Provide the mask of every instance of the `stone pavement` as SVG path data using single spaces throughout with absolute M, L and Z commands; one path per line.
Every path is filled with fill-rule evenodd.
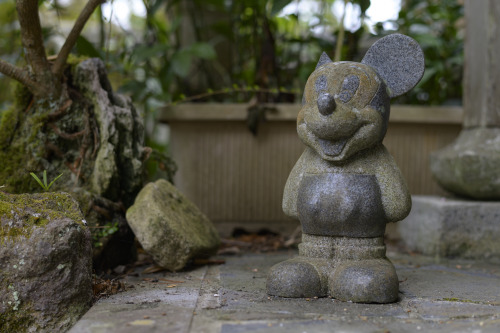
M 216 332 L 227 333 L 260 332 L 468 332 L 500 332 L 500 261 L 449 260 L 417 255 L 399 254 L 388 250 L 388 256 L 395 264 L 400 282 L 400 298 L 396 304 L 360 304 L 341 302 L 330 298 L 292 299 L 268 297 L 265 292 L 266 274 L 272 265 L 295 255 L 296 251 L 289 250 L 270 254 L 246 254 L 239 256 L 225 256 L 226 263 L 221 265 L 200 266 L 188 271 L 175 273 L 163 272 L 133 276 L 129 275 L 123 280 L 128 287 L 126 291 L 98 301 L 69 332 L 73 333 L 130 332 Z

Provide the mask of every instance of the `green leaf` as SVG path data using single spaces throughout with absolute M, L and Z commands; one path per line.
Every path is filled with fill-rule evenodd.
M 192 53 L 192 55 L 203 59 L 213 59 L 217 56 L 215 50 L 211 44 L 207 43 L 200 42 L 198 43 L 194 43 L 189 49 Z
M 419 83 L 421 85 L 423 85 L 425 83 L 437 73 L 439 71 L 435 68 L 426 68 L 422 78 Z
M 369 0 L 355 0 L 351 2 L 358 4 L 360 6 L 361 14 L 362 15 L 364 15 L 365 14 L 367 9 L 370 7 L 371 3 L 371 1 Z
M 45 187 L 41 180 L 32 172 L 30 172 L 30 174 L 38 183 L 44 190 L 45 188 Z
M 122 93 L 126 93 L 130 92 L 135 94 L 141 91 L 145 88 L 144 82 L 140 82 L 135 80 L 131 80 L 119 87 L 118 92 Z
M 43 175 L 43 184 L 44 184 L 46 189 L 48 189 L 47 184 L 47 175 L 46 170 L 44 170 Z
M 151 46 L 147 45 L 143 45 L 136 47 L 133 53 L 136 60 L 138 61 L 142 61 L 147 60 L 153 57 L 162 56 L 170 49 L 170 46 L 165 44 L 158 44 Z
M 84 37 L 80 35 L 77 39 L 75 47 L 78 54 L 81 55 L 91 57 L 100 58 L 102 59 L 100 52 L 95 48 L 93 44 Z
M 160 0 L 156 0 L 155 2 L 154 0 L 149 10 L 149 15 L 153 16 L 156 12 L 166 1 Z
M 286 6 L 292 2 L 292 0 L 274 0 L 272 4 L 271 12 L 271 16 L 275 16 Z
M 63 174 L 62 172 L 59 176 L 58 176 L 48 185 L 47 190 L 49 190 L 52 185 L 53 185 L 56 180 L 60 178 Z
M 191 55 L 186 52 L 181 51 L 173 55 L 171 64 L 173 72 L 177 75 L 183 78 L 187 76 L 189 73 L 191 65 L 191 61 L 192 59 Z

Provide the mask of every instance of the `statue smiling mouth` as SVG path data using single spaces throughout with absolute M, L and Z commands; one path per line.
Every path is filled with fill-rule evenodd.
M 343 138 L 345 139 L 340 139 L 336 141 L 325 140 L 323 139 L 318 139 L 320 145 L 325 155 L 332 156 L 336 156 L 340 154 L 344 148 L 348 140 L 348 138 Z

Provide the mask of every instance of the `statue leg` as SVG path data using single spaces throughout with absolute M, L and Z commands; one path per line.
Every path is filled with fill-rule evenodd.
M 335 259 L 337 263 L 335 268 L 330 274 L 328 278 L 328 291 L 329 295 L 339 300 L 356 302 L 361 303 L 388 303 L 397 301 L 399 290 L 399 281 L 393 264 L 386 258 L 385 254 L 386 250 L 383 237 L 367 238 L 358 238 L 338 237 L 335 249 Z
M 329 273 L 333 271 L 334 265 L 333 254 L 334 244 L 331 237 L 316 236 L 303 234 L 303 240 L 299 247 L 299 256 L 274 265 L 269 272 L 267 282 L 267 293 L 274 296 L 289 297 L 297 298 L 300 297 L 322 297 L 327 296 L 328 290 L 328 279 Z

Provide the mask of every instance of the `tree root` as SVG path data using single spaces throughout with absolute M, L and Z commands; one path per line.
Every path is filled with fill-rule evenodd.
M 68 99 L 61 107 L 58 111 L 55 112 L 48 115 L 48 120 L 49 122 L 53 122 L 58 120 L 64 116 L 66 115 L 66 111 L 69 109 L 73 102 L 71 99 Z

